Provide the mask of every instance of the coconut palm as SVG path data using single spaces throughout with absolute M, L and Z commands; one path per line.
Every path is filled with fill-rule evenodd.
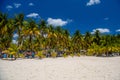
M 2 49 L 6 49 L 9 48 L 10 44 L 12 41 L 13 33 L 15 28 L 14 28 L 13 24 L 14 26 L 13 22 L 14 24 L 14 20 L 12 19 L 10 19 L 6 20 L 6 23 L 5 21 L 6 17 L 5 19 L 5 15 L 3 21 L 4 24 L 3 25 L 1 21 L 1 24 L 0 29 L 1 27 L 1 31 L 0 34 L 1 32 L 0 39 L 0 44 Z
M 5 41 L 3 44 L 3 42 L 6 37 L 5 38 L 6 35 L 5 34 L 7 31 L 7 25 L 6 25 L 8 21 L 7 16 L 7 14 L 0 13 L 0 46 L 1 44 L 0 48 L 1 48 L 5 47 L 4 43 L 5 45 Z
M 24 25 L 23 24 L 24 18 L 24 14 L 21 13 L 21 14 L 16 15 L 14 21 L 15 19 L 15 23 L 14 23 L 17 31 L 18 37 L 18 47 L 21 45 L 22 41 L 22 36 L 21 35 L 22 29 Z
M 92 42 L 92 37 L 90 33 L 91 32 L 86 32 L 84 39 L 84 43 L 85 49 L 87 49 L 91 46 Z
M 35 39 L 39 34 L 40 36 L 40 33 L 38 27 L 34 21 L 32 19 L 30 22 L 26 23 L 26 25 L 23 29 L 23 34 L 25 38 L 26 36 L 26 42 L 28 39 L 29 44 L 28 45 L 28 49 L 33 50 L 34 48 L 34 47 L 33 43 Z
M 65 49 L 69 50 L 70 40 L 70 34 L 68 30 L 64 30 L 63 37 L 63 49 L 64 49 L 67 50 Z
M 95 36 L 93 40 L 97 45 L 100 45 L 100 39 L 101 41 L 100 32 L 101 31 L 97 30 L 95 32 Z
M 73 39 L 72 37 L 72 42 L 74 46 L 74 51 L 78 53 L 79 51 L 80 53 L 80 49 L 83 49 L 83 39 L 81 34 L 79 30 L 77 30 L 74 34 Z
M 56 45 L 57 41 L 57 35 L 55 31 L 55 30 L 51 24 L 48 28 L 49 29 L 48 38 L 47 36 L 48 44 L 47 42 L 49 49 L 54 49 Z

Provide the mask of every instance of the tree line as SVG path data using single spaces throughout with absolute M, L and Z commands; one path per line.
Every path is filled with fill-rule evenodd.
M 44 52 L 45 54 L 50 53 L 54 53 L 58 54 L 59 52 L 63 53 L 63 56 L 72 55 L 76 55 L 99 56 L 103 55 L 103 54 L 107 56 L 110 54 L 115 53 L 120 53 L 120 34 L 112 35 L 114 34 L 101 34 L 99 30 L 95 30 L 97 31 L 93 34 L 92 35 L 89 31 L 82 35 L 79 30 L 76 30 L 74 34 L 72 35 L 69 34 L 71 33 L 67 30 L 59 26 L 56 27 L 52 25 L 47 25 L 46 21 L 41 19 L 39 23 L 34 22 L 36 21 L 31 19 L 26 20 L 24 19 L 24 15 L 22 14 L 15 15 L 14 18 L 8 18 L 7 14 L 1 13 L 0 14 L 0 50 L 6 52 L 6 53 L 9 52 L 9 54 L 12 54 L 17 56 L 20 50 L 28 50 L 33 51 L 39 53 L 40 57 Z M 17 35 L 18 33 L 17 44 L 12 43 L 13 37 L 16 31 Z

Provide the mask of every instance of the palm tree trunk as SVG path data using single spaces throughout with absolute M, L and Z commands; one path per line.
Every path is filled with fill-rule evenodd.
M 29 48 L 32 52 L 32 35 L 28 36 L 30 37 L 29 40 Z

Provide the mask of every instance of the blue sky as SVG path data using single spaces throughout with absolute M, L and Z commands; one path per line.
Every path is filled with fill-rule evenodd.
M 69 30 L 72 35 L 76 30 L 81 30 L 79 31 L 83 34 L 87 31 L 89 31 L 94 34 L 95 30 L 100 30 L 101 33 L 109 33 L 111 34 L 120 33 L 120 0 L 0 0 L 0 11 L 3 12 L 8 13 L 9 15 L 9 17 L 13 17 L 16 14 L 20 13 L 24 13 L 26 19 L 27 18 L 32 18 L 36 20 L 45 19 L 48 24 L 51 24 L 55 26 L 61 26 L 64 28 Z

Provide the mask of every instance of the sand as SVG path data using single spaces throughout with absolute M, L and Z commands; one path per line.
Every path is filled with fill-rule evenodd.
M 41 60 L 39 59 L 19 59 L 14 61 L 0 60 L 0 80 L 120 80 L 120 57 L 85 57 L 70 57 L 66 58 L 54 58 L 56 59 L 50 58 L 46 58 Z

